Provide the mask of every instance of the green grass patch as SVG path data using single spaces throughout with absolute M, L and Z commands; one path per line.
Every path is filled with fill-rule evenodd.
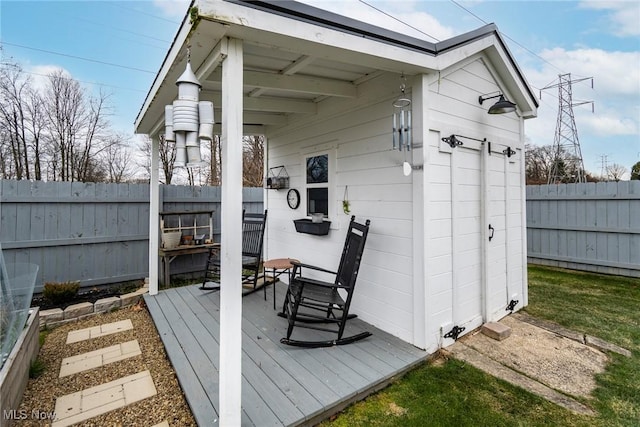
M 594 417 L 577 415 L 526 391 L 495 378 L 457 360 L 426 364 L 414 370 L 382 391 L 348 408 L 334 419 L 324 422 L 323 426 L 581 426 L 640 426 L 640 280 L 541 267 L 529 267 L 529 305 L 526 310 L 532 315 L 552 321 L 574 330 L 599 337 L 633 351 L 632 359 L 612 354 L 612 361 L 605 372 L 597 377 L 598 387 L 594 393 L 594 398 L 586 402 L 599 413 Z
M 529 270 L 529 305 L 526 310 L 531 315 L 553 321 L 568 328 L 604 339 L 632 351 L 633 356 L 629 358 L 612 354 L 610 363 L 605 372 L 596 378 L 598 386 L 594 393 L 595 399 L 593 406 L 599 413 L 598 421 L 600 425 L 631 426 L 640 426 L 640 279 L 580 272 L 545 267 L 531 266 Z

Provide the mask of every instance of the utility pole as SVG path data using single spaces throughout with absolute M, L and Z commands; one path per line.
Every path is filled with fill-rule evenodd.
M 572 84 L 591 79 L 591 87 L 593 88 L 593 77 L 571 80 L 571 73 L 559 75 L 558 83 L 548 85 L 540 90 L 540 99 L 544 90 L 558 87 L 559 106 L 553 148 L 555 154 L 550 174 L 548 180 L 548 184 L 559 183 L 581 183 L 586 182 L 586 178 L 573 108 L 575 106 L 591 103 L 593 112 L 593 101 L 585 101 L 573 102 L 572 89 Z

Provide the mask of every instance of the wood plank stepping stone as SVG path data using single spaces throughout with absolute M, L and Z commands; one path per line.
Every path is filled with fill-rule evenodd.
M 104 365 L 140 355 L 141 351 L 139 344 L 137 340 L 133 340 L 78 355 L 65 358 L 62 360 L 60 372 L 59 376 L 60 378 L 100 367 Z
M 54 411 L 56 416 L 51 427 L 66 427 L 112 411 L 157 394 L 150 372 L 146 369 L 145 371 L 77 392 L 62 396 L 57 398 Z
M 133 329 L 133 325 L 130 319 L 120 321 L 111 323 L 88 328 L 68 332 L 66 344 L 70 344 L 111 334 L 127 330 Z

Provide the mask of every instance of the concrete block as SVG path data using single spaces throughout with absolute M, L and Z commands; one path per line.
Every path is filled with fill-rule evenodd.
M 106 312 L 110 311 L 115 308 L 121 308 L 121 299 L 118 297 L 110 297 L 106 298 L 97 300 L 94 304 L 94 311 L 97 313 L 102 312 Z
M 481 332 L 491 338 L 496 340 L 501 341 L 507 338 L 511 335 L 511 328 L 507 326 L 497 322 L 487 322 L 481 327 Z
M 597 349 L 603 351 L 607 351 L 617 353 L 627 357 L 631 357 L 632 353 L 627 349 L 608 342 L 596 337 L 585 335 L 585 344 L 589 346 Z
M 58 308 L 43 310 L 39 312 L 40 321 L 40 325 L 47 325 L 64 319 L 64 313 L 62 309 Z
M 142 298 L 142 294 L 136 291 L 131 293 L 125 294 L 120 296 L 121 304 L 122 307 L 126 307 L 128 306 L 135 305 Z
M 64 319 L 70 319 L 75 318 L 95 312 L 94 311 L 94 305 L 89 302 L 80 303 L 68 306 L 64 311 Z

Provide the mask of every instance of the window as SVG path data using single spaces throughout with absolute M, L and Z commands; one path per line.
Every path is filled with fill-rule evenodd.
M 306 157 L 307 210 L 307 215 L 314 213 L 322 213 L 326 218 L 329 213 L 329 155 L 327 154 Z

